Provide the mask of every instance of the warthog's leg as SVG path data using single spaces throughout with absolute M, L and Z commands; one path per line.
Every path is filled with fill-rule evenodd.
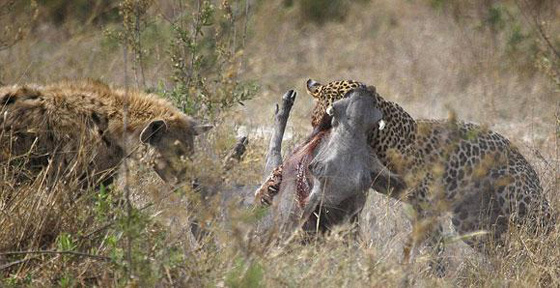
M 406 188 L 406 184 L 403 178 L 398 175 L 391 172 L 388 168 L 383 165 L 377 157 L 373 157 L 374 162 L 372 166 L 371 176 L 372 182 L 371 188 L 383 194 L 397 198 L 397 195 L 401 194 Z
M 275 117 L 275 124 L 273 130 L 274 131 L 270 140 L 263 175 L 264 180 L 262 185 L 257 190 L 255 193 L 255 203 L 260 204 L 271 205 L 274 197 L 279 191 L 282 180 L 283 162 L 281 151 L 283 137 L 289 116 L 297 94 L 294 90 L 289 90 L 282 96 L 282 103 L 280 108 L 276 104 Z
M 276 104 L 274 131 L 269 143 L 269 146 L 266 158 L 266 162 L 264 172 L 264 177 L 268 177 L 272 170 L 282 164 L 282 160 L 281 151 L 282 141 L 285 130 L 292 106 L 293 106 L 297 93 L 293 90 L 289 90 L 283 95 L 281 109 Z

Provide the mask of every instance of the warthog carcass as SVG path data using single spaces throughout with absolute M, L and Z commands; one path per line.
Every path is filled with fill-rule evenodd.
M 333 226 L 344 222 L 357 220 L 357 216 L 364 206 L 368 189 L 372 187 L 381 190 L 386 190 L 390 187 L 404 188 L 404 181 L 388 170 L 374 155 L 368 143 L 368 135 L 375 125 L 383 126 L 382 113 L 376 106 L 373 87 L 364 87 L 351 91 L 347 98 L 335 102 L 329 110 L 332 120 L 332 129 L 313 135 L 303 146 L 298 148 L 284 161 L 280 189 L 273 195 L 264 195 L 268 190 L 259 189 L 256 196 L 259 201 L 272 205 L 273 209 L 274 222 L 281 227 L 281 231 L 291 233 L 301 224 L 304 231 L 311 233 L 318 231 L 324 232 L 330 230 Z

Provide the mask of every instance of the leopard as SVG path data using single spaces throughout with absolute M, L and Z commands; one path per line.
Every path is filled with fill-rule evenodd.
M 537 173 L 515 145 L 502 135 L 481 125 L 459 121 L 454 117 L 447 119 L 415 119 L 398 104 L 383 98 L 376 91 L 375 95 L 377 106 L 382 112 L 385 127 L 374 127 L 367 140 L 377 158 L 392 172 L 400 176 L 406 184 L 402 187 L 382 187 L 372 184 L 375 190 L 411 205 L 414 211 L 413 229 L 403 248 L 404 262 L 410 261 L 414 250 L 422 243 L 427 243 L 435 255 L 429 265 L 439 277 L 445 275 L 445 267 L 441 256 L 444 252 L 443 225 L 444 215 L 450 213 L 453 228 L 460 235 L 478 235 L 461 239 L 475 250 L 488 254 L 489 248 L 504 245 L 505 235 L 512 226 L 525 227 L 532 233 L 549 233 L 555 226 L 557 218 L 546 198 Z M 312 136 L 331 128 L 332 117 L 327 113 L 334 102 L 345 97 L 351 91 L 366 84 L 353 80 L 334 81 L 324 85 L 310 78 L 306 84 L 306 90 L 316 101 L 311 117 Z M 256 192 L 257 199 L 267 199 L 260 202 L 270 203 L 278 192 L 283 166 L 279 165 Z

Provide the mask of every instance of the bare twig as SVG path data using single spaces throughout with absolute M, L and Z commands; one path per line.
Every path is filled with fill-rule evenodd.
M 27 258 L 18 260 L 13 262 L 8 263 L 1 266 L 0 267 L 0 271 L 3 270 L 4 270 L 16 265 L 28 262 L 28 261 L 36 259 L 36 257 L 30 257 L 32 258 Z
M 556 193 L 560 192 L 560 102 L 559 100 L 556 104 L 556 156 L 556 174 L 554 178 L 554 191 L 556 191 Z
M 143 59 L 142 48 L 140 38 L 141 38 L 140 27 L 140 19 L 141 15 L 139 2 L 135 2 L 136 9 L 135 10 L 135 42 L 135 62 L 138 61 L 138 64 L 140 72 L 140 76 L 142 88 L 145 87 L 145 78 L 143 64 Z M 139 84 L 137 81 L 137 86 L 138 88 Z
M 242 47 L 245 48 L 245 44 L 247 36 L 247 31 L 249 19 L 250 2 L 249 1 L 251 0 L 246 0 L 245 3 L 245 13 L 244 30 L 242 40 Z
M 0 252 L 0 256 L 20 255 L 37 254 L 49 254 L 68 255 L 84 257 L 106 261 L 111 261 L 111 258 L 106 256 L 96 255 L 91 254 L 82 252 L 72 251 L 68 251 L 46 250 L 37 250 L 35 251 L 18 251 Z M 16 263 L 15 264 L 11 263 L 9 263 L 15 265 Z
M 200 27 L 200 23 L 202 15 L 202 4 L 200 0 L 197 1 L 197 6 L 196 19 L 193 25 L 192 38 L 192 46 L 196 49 L 199 31 Z M 191 81 L 193 76 L 194 70 L 194 66 L 196 58 L 196 54 L 194 50 L 191 53 L 190 65 L 188 71 L 186 87 L 189 87 Z M 189 48 L 185 44 L 185 50 Z
M 128 229 L 126 229 L 126 236 L 127 240 L 126 255 L 127 261 L 129 265 L 128 274 L 128 279 L 131 279 L 134 268 L 132 261 L 132 238 L 131 231 L 130 227 L 132 219 L 132 206 L 130 196 L 129 178 L 129 174 L 128 157 L 126 157 L 123 162 L 124 174 L 124 188 L 127 212 L 127 218 L 126 223 Z M 128 101 L 128 78 L 127 71 L 128 49 L 126 43 L 124 46 L 124 72 L 125 94 L 123 106 L 123 139 L 125 139 L 123 148 L 126 156 L 128 153 L 127 133 Z
M 231 39 L 231 54 L 234 55 L 235 53 L 236 48 L 237 44 L 236 45 L 237 32 L 237 28 L 235 23 L 236 21 L 236 13 L 234 12 L 232 7 L 230 6 L 229 12 L 231 20 L 230 24 L 233 30 L 233 35 Z
M 16 84 L 19 84 L 22 80 L 26 76 L 29 71 L 31 67 L 34 63 L 34 61 L 30 61 L 29 66 L 28 64 L 24 71 L 20 76 L 16 82 Z

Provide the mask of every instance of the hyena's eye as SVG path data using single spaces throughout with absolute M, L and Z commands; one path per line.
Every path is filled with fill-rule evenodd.
M 181 142 L 179 140 L 175 140 L 173 144 L 173 150 L 174 154 L 178 157 L 182 157 L 185 153 L 183 148 L 182 147 Z
M 176 157 L 183 161 L 186 161 L 188 157 L 188 148 L 183 145 L 183 143 L 178 140 L 175 140 L 173 144 L 173 151 Z

